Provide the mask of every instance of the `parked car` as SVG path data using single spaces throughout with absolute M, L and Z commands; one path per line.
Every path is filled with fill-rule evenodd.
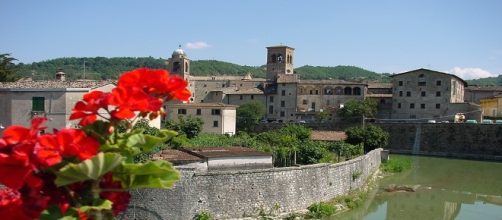
M 428 120 L 427 123 L 436 123 L 436 121 L 434 120 Z
M 493 121 L 488 119 L 484 119 L 484 121 L 483 119 L 481 123 L 484 124 L 493 124 Z
M 475 120 L 466 120 L 466 122 L 464 123 L 477 124 L 477 121 Z
M 495 124 L 502 124 L 502 120 L 495 120 Z

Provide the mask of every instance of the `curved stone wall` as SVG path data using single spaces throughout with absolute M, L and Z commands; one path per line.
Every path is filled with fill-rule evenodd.
M 187 169 L 180 170 L 182 178 L 173 189 L 167 190 L 152 189 L 136 190 L 131 192 L 132 196 L 130 206 L 121 219 L 191 219 L 198 213 L 205 211 L 211 214 L 218 219 L 227 218 L 235 218 L 249 216 L 256 216 L 261 210 L 267 212 L 271 210 L 278 212 L 290 212 L 306 208 L 313 203 L 327 200 L 347 193 L 351 190 L 361 187 L 369 176 L 378 169 L 381 159 L 380 155 L 381 149 L 376 149 L 363 156 L 345 162 L 334 164 L 320 164 L 295 167 L 279 168 L 239 171 L 203 172 Z

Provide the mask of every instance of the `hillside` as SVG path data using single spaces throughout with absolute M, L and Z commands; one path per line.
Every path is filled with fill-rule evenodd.
M 167 68 L 166 60 L 160 58 L 146 57 L 135 58 L 129 57 L 124 57 L 110 58 L 100 57 L 90 58 L 86 57 L 84 58 L 61 58 L 27 64 L 20 64 L 16 65 L 17 75 L 24 77 L 31 77 L 35 79 L 51 79 L 59 68 L 63 69 L 69 79 L 80 79 L 84 78 L 84 60 L 85 62 L 85 79 L 115 79 L 121 73 L 125 71 L 140 67 L 161 68 Z M 355 80 L 365 80 L 388 81 L 388 74 L 380 74 L 360 68 L 352 66 L 320 67 L 321 66 L 303 66 L 294 70 L 299 74 L 301 79 L 332 79 Z M 191 74 L 200 76 L 209 75 L 237 75 L 241 76 L 247 73 L 251 73 L 254 77 L 265 78 L 265 66 L 258 67 L 241 65 L 221 61 L 211 60 L 191 61 Z
M 502 75 L 497 76 L 499 77 L 490 77 L 478 79 L 470 80 L 466 80 L 469 85 L 487 85 L 498 86 L 502 86 Z

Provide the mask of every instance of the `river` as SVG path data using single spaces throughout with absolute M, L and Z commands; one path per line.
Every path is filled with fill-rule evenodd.
M 385 177 L 378 181 L 376 189 L 369 193 L 366 203 L 356 209 L 332 217 L 331 219 L 363 220 L 410 220 L 414 219 L 427 220 L 488 220 L 493 219 L 502 220 L 502 163 L 492 162 L 416 156 L 391 155 L 391 158 L 403 157 L 412 159 L 412 168 L 404 172 Z M 384 188 L 390 184 L 420 185 L 416 192 L 385 192 Z

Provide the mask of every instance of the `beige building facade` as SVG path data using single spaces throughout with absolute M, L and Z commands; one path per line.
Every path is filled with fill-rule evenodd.
M 203 122 L 202 132 L 206 133 L 223 134 L 234 135 L 236 132 L 236 110 L 237 106 L 233 105 L 229 105 L 221 103 L 191 103 L 187 104 L 167 104 L 165 107 L 167 113 L 164 120 L 172 120 L 177 121 L 179 116 L 184 117 L 195 117 L 200 118 Z
M 480 105 L 483 111 L 483 116 L 486 116 L 496 118 L 502 118 L 502 95 L 498 95 L 494 96 L 480 99 Z

